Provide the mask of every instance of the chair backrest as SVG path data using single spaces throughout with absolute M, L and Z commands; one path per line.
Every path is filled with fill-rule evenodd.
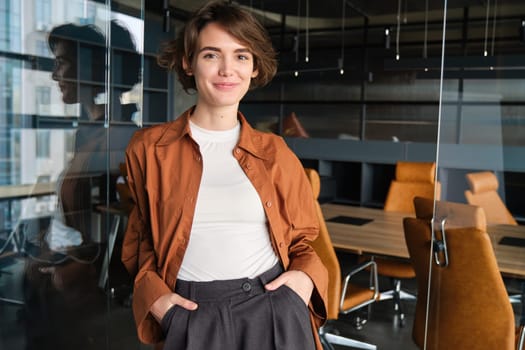
M 413 338 L 416 344 L 423 348 L 425 341 L 425 323 L 427 312 L 427 293 L 430 289 L 428 304 L 428 317 L 426 349 L 475 349 L 479 350 L 500 349 L 514 349 L 514 315 L 497 263 L 490 240 L 485 230 L 486 224 L 483 210 L 479 207 L 463 204 L 440 201 L 436 202 L 436 222 L 446 216 L 445 232 L 448 257 L 448 265 L 444 267 L 438 266 L 430 255 L 432 231 L 430 222 L 435 202 L 425 198 L 416 198 L 414 202 L 417 218 L 405 218 L 403 222 L 406 242 L 412 263 L 416 272 L 418 295 L 413 330 Z M 431 263 L 432 267 L 429 287 L 429 268 Z
M 517 222 L 507 208 L 497 191 L 499 184 L 496 175 L 490 171 L 483 171 L 485 172 L 467 173 L 466 178 L 470 189 L 465 191 L 465 196 L 468 203 L 474 205 L 482 207 L 485 211 L 488 223 L 493 224 L 506 224 L 517 225 Z
M 395 179 L 391 182 L 384 205 L 384 211 L 392 211 L 410 213 L 415 213 L 413 202 L 414 197 L 424 197 L 433 199 L 435 192 L 438 200 L 440 197 L 441 187 L 439 182 L 435 182 L 435 162 L 412 162 L 400 161 L 396 163 L 396 172 Z
M 295 137 L 308 138 L 309 135 L 298 118 L 295 112 L 292 112 L 284 118 L 282 126 L 282 136 Z
M 341 295 L 341 274 L 340 265 L 327 228 L 322 211 L 318 202 L 318 198 L 320 191 L 320 177 L 316 170 L 309 168 L 305 168 L 305 171 L 312 186 L 313 195 L 315 199 L 317 212 L 319 220 L 319 224 L 320 230 L 318 238 L 310 244 L 319 256 L 328 271 L 329 284 L 328 287 L 327 314 L 327 320 L 334 320 L 338 318 L 339 310 L 339 306 Z

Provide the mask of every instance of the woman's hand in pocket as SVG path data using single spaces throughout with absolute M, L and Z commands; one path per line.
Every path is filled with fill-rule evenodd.
M 196 303 L 188 299 L 184 298 L 178 294 L 174 293 L 170 293 L 161 296 L 154 302 L 150 309 L 151 314 L 152 314 L 159 324 L 166 313 L 173 305 L 177 305 L 181 307 L 190 311 L 196 310 L 198 306 Z
M 278 277 L 266 285 L 265 288 L 268 290 L 275 290 L 284 285 L 285 285 L 291 289 L 297 294 L 299 295 L 306 305 L 308 305 L 313 291 L 314 286 L 313 282 L 309 276 L 305 273 L 301 271 L 295 270 L 291 270 L 283 273 Z

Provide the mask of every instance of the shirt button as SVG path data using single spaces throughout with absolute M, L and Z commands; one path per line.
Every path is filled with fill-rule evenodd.
M 196 161 L 200 162 L 201 158 L 200 156 L 197 156 L 195 157 Z
M 242 285 L 242 287 L 243 291 L 248 292 L 252 289 L 252 287 L 250 283 L 248 282 L 244 282 Z
M 283 248 L 284 246 L 284 242 L 280 242 L 279 245 L 280 248 Z
M 251 164 L 247 163 L 249 164 L 246 164 L 246 169 L 251 169 L 252 168 Z
M 239 148 L 236 148 L 235 151 L 236 154 L 240 154 L 241 152 Z
M 271 207 L 272 206 L 272 202 L 271 201 L 267 201 L 266 204 L 267 207 Z

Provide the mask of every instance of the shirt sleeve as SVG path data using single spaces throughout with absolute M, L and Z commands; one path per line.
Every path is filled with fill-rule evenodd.
M 140 340 L 145 343 L 156 343 L 162 340 L 163 336 L 160 326 L 149 310 L 154 302 L 161 296 L 172 292 L 156 271 L 157 261 L 153 246 L 152 236 L 150 226 L 148 198 L 145 183 L 145 176 L 146 158 L 143 144 L 134 135 L 126 151 L 126 161 L 128 176 L 128 183 L 132 197 L 135 203 L 129 217 L 123 246 L 122 259 L 130 274 L 135 275 L 132 307 L 137 329 L 137 333 Z
M 292 151 L 288 149 L 288 159 L 281 161 L 284 167 L 283 174 L 283 180 L 284 184 L 281 188 L 285 191 L 284 202 L 291 220 L 290 235 L 290 244 L 288 250 L 290 264 L 287 270 L 297 270 L 305 272 L 312 280 L 314 284 L 314 289 L 309 307 L 313 315 L 317 328 L 325 322 L 327 313 L 327 306 L 328 274 L 326 268 L 320 258 L 310 244 L 319 236 L 319 223 L 311 186 L 301 163 Z

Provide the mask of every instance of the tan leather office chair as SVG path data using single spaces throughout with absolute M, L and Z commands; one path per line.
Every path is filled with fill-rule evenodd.
M 490 171 L 479 172 L 469 173 L 465 175 L 468 184 L 470 189 L 465 191 L 465 196 L 468 203 L 473 205 L 480 206 L 485 212 L 488 224 L 499 224 L 518 225 L 517 221 L 514 218 L 499 195 L 497 191 L 499 187 L 499 182 L 495 174 Z M 511 302 L 516 303 L 521 303 L 521 295 L 511 295 L 510 298 Z
M 485 350 L 502 349 L 515 349 L 514 316 L 499 270 L 490 240 L 485 229 L 486 225 L 484 213 L 481 208 L 465 204 L 437 201 L 434 216 L 434 203 L 431 199 L 417 198 L 414 201 L 416 212 L 416 218 L 405 218 L 403 223 L 406 241 L 412 263 L 415 269 L 418 288 L 418 296 L 413 327 L 413 340 L 421 348 L 430 350 L 467 349 Z M 435 241 L 432 242 L 432 225 L 435 231 Z M 426 322 L 428 304 L 428 324 Z M 431 256 L 431 247 L 435 248 Z M 430 294 L 427 302 L 428 290 Z
M 283 119 L 282 128 L 282 136 L 293 137 L 308 138 L 309 135 L 305 129 L 294 111 L 289 114 Z
M 395 179 L 391 182 L 384 206 L 384 211 L 400 212 L 411 214 L 415 213 L 413 201 L 416 196 L 434 198 L 435 192 L 439 200 L 441 188 L 440 183 L 435 181 L 435 162 L 416 162 L 398 161 L 396 165 Z M 404 292 L 401 288 L 401 280 L 415 278 L 415 272 L 410 261 L 392 259 L 379 257 L 373 257 L 377 264 L 378 271 L 378 275 L 388 277 L 392 279 L 393 289 L 386 291 L 381 291 L 381 300 L 393 299 L 394 305 L 394 309 L 400 325 L 404 326 L 404 314 L 402 309 L 401 300 L 404 299 L 412 300 L 416 297 L 410 293 Z
M 465 191 L 465 196 L 468 203 L 474 205 L 479 206 L 485 210 L 486 217 L 489 224 L 504 224 L 517 225 L 516 221 L 497 192 L 499 185 L 496 175 L 490 171 L 485 171 L 465 174 L 470 189 Z
M 311 183 L 314 197 L 315 198 L 320 228 L 319 237 L 311 244 L 327 268 L 329 276 L 328 301 L 328 306 L 327 315 L 328 323 L 319 330 L 321 341 L 326 349 L 333 349 L 332 344 L 347 346 L 363 349 L 376 349 L 375 345 L 344 337 L 330 332 L 330 321 L 337 320 L 340 313 L 346 314 L 367 306 L 377 300 L 379 296 L 378 280 L 374 261 L 369 261 L 354 268 L 345 278 L 341 288 L 342 279 L 339 261 L 336 254 L 319 204 L 317 200 L 320 192 L 320 180 L 319 175 L 315 169 L 306 168 L 305 171 Z M 363 271 L 370 267 L 370 278 L 371 284 L 368 286 L 361 286 L 351 283 L 350 279 L 358 273 Z

